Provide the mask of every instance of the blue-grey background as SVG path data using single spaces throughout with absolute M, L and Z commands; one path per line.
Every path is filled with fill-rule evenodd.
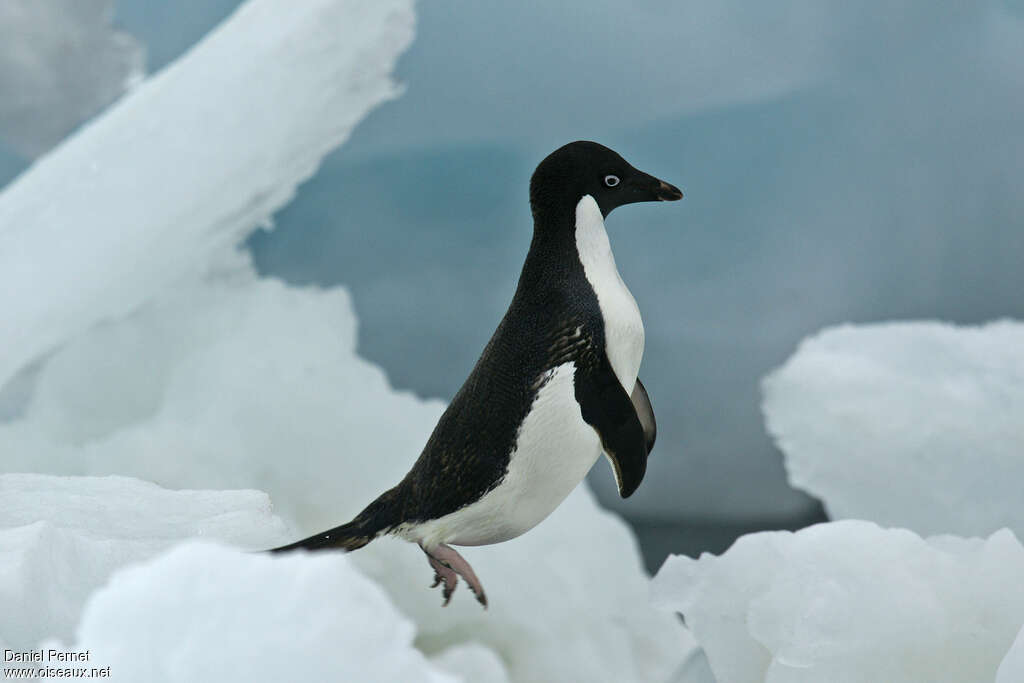
M 620 270 L 640 304 L 648 332 L 642 374 L 659 417 L 659 440 L 644 485 L 629 501 L 618 501 L 607 466 L 596 467 L 590 478 L 602 501 L 636 522 L 651 563 L 666 549 L 719 549 L 739 530 L 804 524 L 820 515 L 814 501 L 787 486 L 781 457 L 764 434 L 758 380 L 787 357 L 801 338 L 829 324 L 891 319 L 938 318 L 963 323 L 1024 315 L 1024 6 L 1021 0 L 866 2 L 791 0 L 769 4 L 666 0 L 518 3 L 436 1 L 418 3 L 417 39 L 397 68 L 405 95 L 374 112 L 275 219 L 275 230 L 256 235 L 248 245 L 260 270 L 299 283 L 342 284 L 351 289 L 360 322 L 360 353 L 384 367 L 396 386 L 448 399 L 462 382 L 510 300 L 531 233 L 526 185 L 533 167 L 546 153 L 573 139 L 593 139 L 613 147 L 638 167 L 684 188 L 686 199 L 676 204 L 630 206 L 615 212 L 607 223 Z M 235 0 L 115 0 L 115 24 L 145 47 L 147 70 L 156 71 L 192 44 L 236 6 Z M 0 140 L 0 183 L 29 163 L 15 140 Z

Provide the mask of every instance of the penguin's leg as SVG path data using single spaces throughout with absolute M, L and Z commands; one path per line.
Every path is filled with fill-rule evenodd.
M 457 551 L 445 544 L 439 544 L 428 549 L 424 545 L 420 546 L 426 555 L 431 566 L 435 571 L 435 582 L 432 587 L 444 582 L 443 596 L 447 605 L 457 583 L 457 576 L 461 576 L 473 592 L 478 602 L 486 608 L 487 604 L 487 599 L 481 584 L 471 566 Z

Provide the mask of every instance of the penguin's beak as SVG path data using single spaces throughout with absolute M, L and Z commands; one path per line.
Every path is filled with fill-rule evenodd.
M 683 192 L 678 188 L 661 180 L 655 179 L 658 184 L 655 190 L 656 197 L 661 201 L 673 201 L 681 199 L 683 196 Z
M 631 183 L 634 195 L 629 201 L 633 202 L 642 201 L 674 201 L 683 198 L 683 193 L 677 187 L 646 173 L 637 170 Z

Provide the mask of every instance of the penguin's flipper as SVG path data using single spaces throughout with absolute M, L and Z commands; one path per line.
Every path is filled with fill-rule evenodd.
M 653 409 L 646 390 L 639 378 L 637 378 L 634 389 L 630 397 L 632 403 L 643 429 L 645 439 L 647 455 L 653 448 L 656 438 L 657 430 L 656 421 Z
M 578 368 L 575 375 L 575 397 L 580 406 L 583 419 L 598 432 L 604 452 L 612 465 L 621 498 L 628 498 L 640 484 L 646 471 L 647 452 L 647 438 L 637 410 L 606 360 L 597 367 L 592 369 Z

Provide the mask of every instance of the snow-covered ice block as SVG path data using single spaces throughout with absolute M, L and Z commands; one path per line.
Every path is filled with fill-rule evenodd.
M 335 681 L 456 683 L 459 679 L 443 672 L 413 646 L 415 627 L 398 611 L 381 588 L 356 570 L 344 554 L 274 556 L 244 553 L 205 543 L 184 544 L 153 560 L 119 571 L 86 604 L 72 651 L 89 651 L 92 666 L 110 666 L 113 681 L 154 683 L 255 683 L 277 681 Z
M 413 39 L 412 0 L 297 0 L 250 0 L 182 57 L 146 81 L 35 164 L 0 194 L 0 388 L 17 370 L 98 321 L 126 315 L 158 292 L 232 258 L 234 245 L 293 197 L 296 186 L 313 174 L 323 156 L 347 138 L 353 128 L 371 109 L 399 92 L 390 75 L 396 60 Z
M 1024 547 L 1009 530 L 1001 530 L 987 539 L 964 539 L 948 536 L 924 539 L 904 529 L 883 529 L 870 522 L 850 520 L 813 526 L 796 532 L 763 532 L 742 537 L 720 557 L 705 554 L 696 560 L 680 556 L 670 556 L 653 581 L 654 600 L 662 606 L 682 613 L 708 658 L 719 683 L 925 683 L 979 683 L 995 680 L 996 672 L 1024 621 Z
M 922 534 L 953 533 L 964 536 L 987 535 L 1005 526 L 1024 536 L 1024 322 L 1000 321 L 977 327 L 960 327 L 934 322 L 905 322 L 831 328 L 803 341 L 792 357 L 763 381 L 766 426 L 784 453 L 791 483 L 822 499 L 832 518 L 865 518 L 887 525 L 908 527 Z
M 259 491 L 169 491 L 150 483 L 122 477 L 60 477 L 26 474 L 0 474 L 0 606 L 0 638 L 8 647 L 26 649 L 35 646 L 46 637 L 70 637 L 88 595 L 104 583 L 117 567 L 152 556 L 181 539 L 200 537 L 215 539 L 249 548 L 267 547 L 285 538 L 284 524 L 271 513 L 270 500 Z
M 444 407 L 440 401 L 425 401 L 391 388 L 382 370 L 355 355 L 357 322 L 347 292 L 342 288 L 292 287 L 276 280 L 257 278 L 251 270 L 241 269 L 225 280 L 208 279 L 174 289 L 125 319 L 98 326 L 68 342 L 42 365 L 23 418 L 0 425 L 0 450 L 6 470 L 86 475 L 125 474 L 176 488 L 252 488 L 270 493 L 277 513 L 305 530 L 335 525 L 342 516 L 354 514 L 374 495 L 397 483 L 417 455 Z
M 120 476 L 94 477 L 62 477 L 34 474 L 0 474 L 0 530 L 44 521 L 53 527 L 96 538 L 151 542 L 158 546 L 192 536 L 213 538 L 244 547 L 258 548 L 285 533 L 285 526 L 272 512 L 270 499 L 265 493 L 253 490 L 208 491 L 202 490 L 169 490 L 152 483 Z

